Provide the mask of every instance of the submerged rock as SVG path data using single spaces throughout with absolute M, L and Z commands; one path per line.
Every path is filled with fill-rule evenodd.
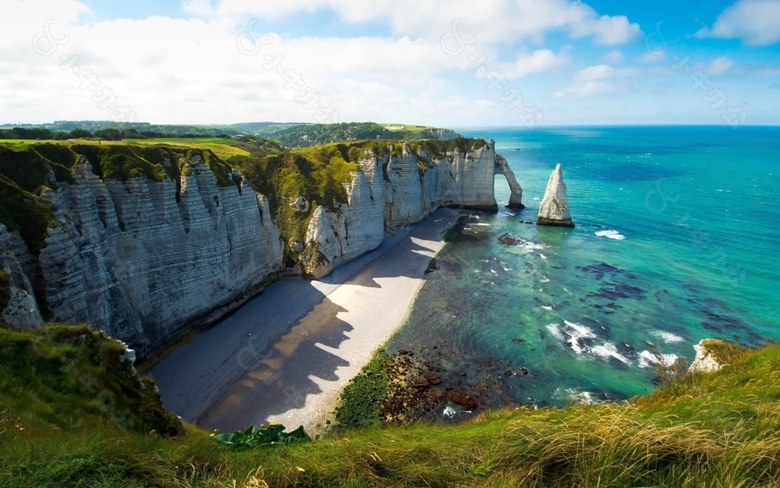
M 453 390 L 448 393 L 448 398 L 451 402 L 471 410 L 476 409 L 478 406 L 477 402 L 466 392 L 462 390 Z
M 566 184 L 563 182 L 561 164 L 557 164 L 549 179 L 545 193 L 540 205 L 537 221 L 537 225 L 574 227 L 569 210 L 566 194 Z

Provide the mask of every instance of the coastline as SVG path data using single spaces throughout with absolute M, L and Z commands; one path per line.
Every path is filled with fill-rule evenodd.
M 312 432 L 332 417 L 342 389 L 403 324 L 422 285 L 429 262 L 445 246 L 444 232 L 456 223 L 459 215 L 455 210 L 440 209 L 418 223 L 387 239 L 377 249 L 341 266 L 320 280 L 280 280 L 233 313 L 156 362 L 149 371 L 157 381 L 166 407 L 203 428 L 225 431 L 243 429 L 251 425 L 274 422 L 293 428 L 302 425 Z

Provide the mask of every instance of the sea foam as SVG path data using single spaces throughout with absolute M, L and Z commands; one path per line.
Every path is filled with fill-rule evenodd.
M 599 237 L 606 237 L 610 239 L 619 240 L 625 240 L 626 238 L 625 236 L 614 230 L 606 230 L 602 231 L 598 231 L 594 234 Z

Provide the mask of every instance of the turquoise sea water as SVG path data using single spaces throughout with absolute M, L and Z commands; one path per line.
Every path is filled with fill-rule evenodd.
M 465 135 L 495 139 L 497 151 L 506 157 L 524 189 L 524 212 L 503 209 L 496 215 L 476 215 L 469 220 L 462 239 L 447 246 L 436 260 L 440 269 L 429 275 L 406 324 L 391 341 L 388 350 L 410 349 L 440 370 L 445 384 L 470 390 L 484 404 L 563 405 L 572 401 L 627 398 L 654 389 L 656 353 L 693 359 L 693 345 L 703 338 L 722 337 L 753 345 L 767 339 L 780 339 L 780 229 L 780 128 L 661 127 L 555 128 L 531 131 L 493 129 L 460 131 Z M 556 163 L 562 163 L 575 229 L 540 227 L 522 222 L 534 220 L 549 176 Z M 500 206 L 508 201 L 509 189 L 499 177 L 495 185 Z M 506 246 L 497 239 L 506 232 L 520 243 Z

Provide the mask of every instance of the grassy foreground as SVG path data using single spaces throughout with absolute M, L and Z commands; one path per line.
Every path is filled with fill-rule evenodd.
M 770 346 L 754 352 L 724 345 L 717 353 L 728 366 L 716 373 L 685 375 L 650 395 L 629 402 L 533 411 L 527 409 L 486 412 L 471 422 L 455 426 L 420 424 L 397 427 L 357 429 L 327 436 L 308 443 L 235 452 L 194 426 L 183 427 L 161 411 L 148 379 L 141 390 L 123 361 L 117 359 L 121 349 L 111 340 L 82 328 L 73 333 L 58 327 L 27 335 L 0 329 L 0 486 L 5 487 L 149 487 L 423 486 L 558 487 L 581 486 L 659 486 L 724 487 L 779 486 L 780 469 L 780 346 Z M 98 379 L 95 391 L 84 386 L 84 377 Z M 107 403 L 104 397 L 107 389 L 115 400 Z

